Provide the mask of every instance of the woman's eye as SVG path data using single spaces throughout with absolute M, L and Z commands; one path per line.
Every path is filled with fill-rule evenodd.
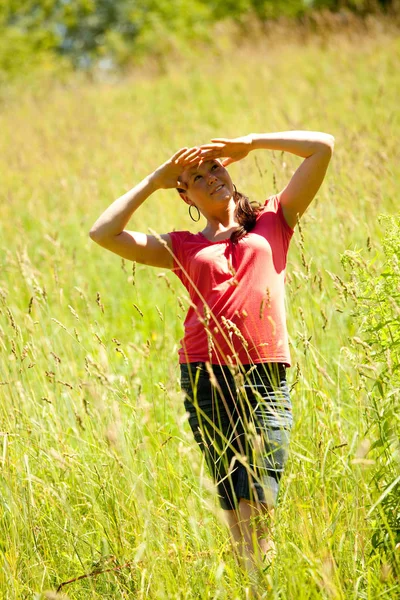
M 201 177 L 201 175 L 197 175 L 194 177 L 194 181 L 196 181 L 198 177 Z
M 220 166 L 216 163 L 212 166 L 211 170 L 215 170 L 214 169 L 219 167 Z

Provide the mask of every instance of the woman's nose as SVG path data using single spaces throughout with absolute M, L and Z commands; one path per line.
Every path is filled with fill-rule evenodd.
M 208 176 L 208 184 L 214 183 L 217 179 L 215 175 L 211 173 Z

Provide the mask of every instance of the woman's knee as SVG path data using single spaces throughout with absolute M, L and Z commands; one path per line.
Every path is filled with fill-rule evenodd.
M 274 504 L 267 502 L 251 501 L 242 497 L 239 502 L 239 512 L 241 519 L 249 520 L 257 517 L 261 517 L 268 516 L 272 518 L 274 514 Z

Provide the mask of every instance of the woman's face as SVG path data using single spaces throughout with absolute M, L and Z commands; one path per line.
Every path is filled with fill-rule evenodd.
M 221 203 L 227 203 L 233 196 L 233 184 L 228 172 L 217 159 L 206 161 L 199 165 L 188 168 L 181 175 L 178 182 L 180 195 L 187 204 L 195 204 L 204 215 Z

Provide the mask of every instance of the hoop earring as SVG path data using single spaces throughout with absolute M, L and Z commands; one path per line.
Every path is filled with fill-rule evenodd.
M 235 185 L 236 184 L 233 184 L 234 192 L 234 196 L 236 196 L 238 194 L 237 189 Z
M 200 219 L 200 212 L 198 208 L 194 205 L 193 204 L 189 206 L 189 215 L 191 219 L 195 222 L 198 222 Z M 197 211 L 197 218 L 194 218 L 191 212 L 192 208 L 195 208 Z

